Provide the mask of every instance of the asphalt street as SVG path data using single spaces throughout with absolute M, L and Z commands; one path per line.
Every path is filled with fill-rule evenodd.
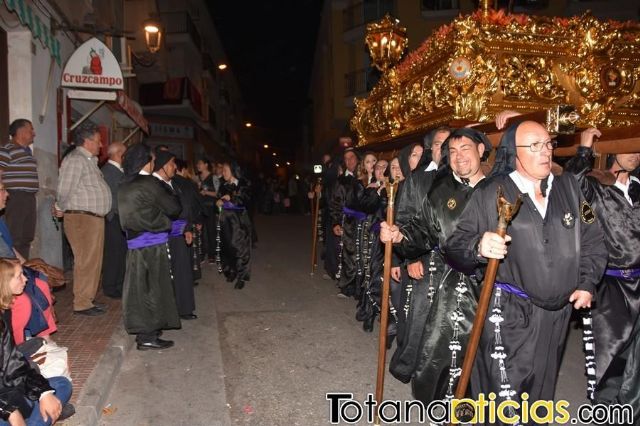
M 102 415 L 100 425 L 139 426 L 295 425 L 330 425 L 330 403 L 325 395 L 332 392 L 351 393 L 357 401 L 364 401 L 367 394 L 375 391 L 377 352 L 377 324 L 374 333 L 365 333 L 355 318 L 355 301 L 336 297 L 337 291 L 334 282 L 322 279 L 322 270 L 310 277 L 310 216 L 282 216 L 257 217 L 258 247 L 253 251 L 252 278 L 243 290 L 236 290 L 217 273 L 214 265 L 205 266 L 204 276 L 196 290 L 198 320 L 184 321 L 182 330 L 166 331 L 162 337 L 175 340 L 177 346 L 165 351 L 129 351 Z M 572 329 L 555 399 L 567 399 L 575 406 L 585 402 L 584 358 L 580 346 L 580 332 Z M 411 399 L 410 387 L 386 374 L 384 398 L 398 400 Z

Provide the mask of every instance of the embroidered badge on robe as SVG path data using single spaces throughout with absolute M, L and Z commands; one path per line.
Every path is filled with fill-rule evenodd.
M 574 215 L 570 212 L 565 212 L 562 218 L 562 223 L 564 227 L 570 229 L 574 227 L 575 223 L 575 219 Z
M 590 206 L 586 201 L 582 201 L 580 211 L 582 221 L 587 224 L 591 224 L 595 222 L 596 218 L 595 212 L 593 210 Z
M 457 204 L 455 199 L 454 198 L 450 198 L 447 202 L 447 207 L 451 210 L 455 209 L 455 208 Z

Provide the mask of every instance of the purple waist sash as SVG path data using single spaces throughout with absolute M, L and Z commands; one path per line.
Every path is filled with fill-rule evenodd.
M 187 221 L 183 219 L 180 219 L 172 221 L 172 227 L 170 233 L 169 231 L 169 236 L 172 237 L 178 237 L 183 235 L 184 234 L 184 230 L 186 226 Z
M 517 296 L 525 299 L 529 299 L 529 296 L 521 289 L 508 283 L 501 282 L 497 281 L 495 281 L 495 287 L 501 289 L 506 292 L 513 294 Z
M 153 232 L 145 232 L 135 238 L 127 240 L 127 245 L 130 250 L 138 249 L 155 246 L 166 243 L 168 240 L 169 233 L 167 232 L 151 233 Z
M 343 213 L 348 216 L 355 218 L 355 219 L 360 221 L 365 220 L 367 216 L 365 213 L 351 209 L 347 207 L 343 207 Z
M 222 208 L 225 210 L 238 211 L 244 211 L 245 209 L 246 208 L 242 206 L 238 206 L 228 201 L 225 201 L 223 204 Z
M 628 279 L 636 278 L 640 277 L 640 268 L 632 268 L 628 269 L 605 269 L 605 275 L 619 278 Z

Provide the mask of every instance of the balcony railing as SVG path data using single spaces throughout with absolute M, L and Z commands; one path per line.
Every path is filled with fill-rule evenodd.
M 204 108 L 208 108 L 203 99 L 199 88 L 192 83 L 187 77 L 176 77 L 163 82 L 143 84 L 139 86 L 139 101 L 141 105 L 146 106 L 171 105 L 181 105 L 187 103 L 199 116 L 203 117 Z
M 380 73 L 376 70 L 372 68 L 365 68 L 345 74 L 345 93 L 347 97 L 365 94 L 369 92 L 373 88 L 380 78 Z
M 345 32 L 357 27 L 362 26 L 370 22 L 378 20 L 388 13 L 393 15 L 395 9 L 394 6 L 395 0 L 365 0 L 354 4 L 347 8 L 343 12 L 343 29 Z
M 161 14 L 161 17 L 165 32 L 167 35 L 176 34 L 188 34 L 195 46 L 199 49 L 201 49 L 201 37 L 198 30 L 191 17 L 187 12 L 183 11 L 184 12 L 166 12 Z

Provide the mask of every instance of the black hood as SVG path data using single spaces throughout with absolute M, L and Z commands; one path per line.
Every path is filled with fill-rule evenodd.
M 500 144 L 497 149 L 494 164 L 489 177 L 500 175 L 507 175 L 516 170 L 516 159 L 517 155 L 516 144 L 516 133 L 520 123 L 509 126 L 503 135 Z
M 516 132 L 522 122 L 510 126 L 502 136 L 500 144 L 497 149 L 494 165 L 488 177 L 503 175 L 504 176 L 509 174 L 516 170 L 517 149 L 516 144 Z M 541 181 L 541 190 L 543 197 L 547 197 L 548 177 Z
M 409 159 L 412 151 L 415 146 L 419 146 L 421 144 L 415 143 L 407 146 L 402 149 L 398 155 L 399 163 L 402 173 L 406 180 L 411 174 L 411 170 L 409 164 Z
M 492 144 L 484 133 L 472 128 L 462 128 L 458 129 L 455 129 L 444 142 L 442 145 L 442 151 L 439 169 L 449 168 L 449 151 L 448 147 L 450 141 L 464 137 L 469 138 L 477 144 L 483 144 L 485 148 L 481 161 L 486 161 L 490 154 L 492 149 Z
M 144 143 L 138 143 L 129 147 L 125 153 L 122 166 L 126 177 L 131 179 L 137 175 L 143 168 L 147 164 L 152 160 L 152 148 Z

